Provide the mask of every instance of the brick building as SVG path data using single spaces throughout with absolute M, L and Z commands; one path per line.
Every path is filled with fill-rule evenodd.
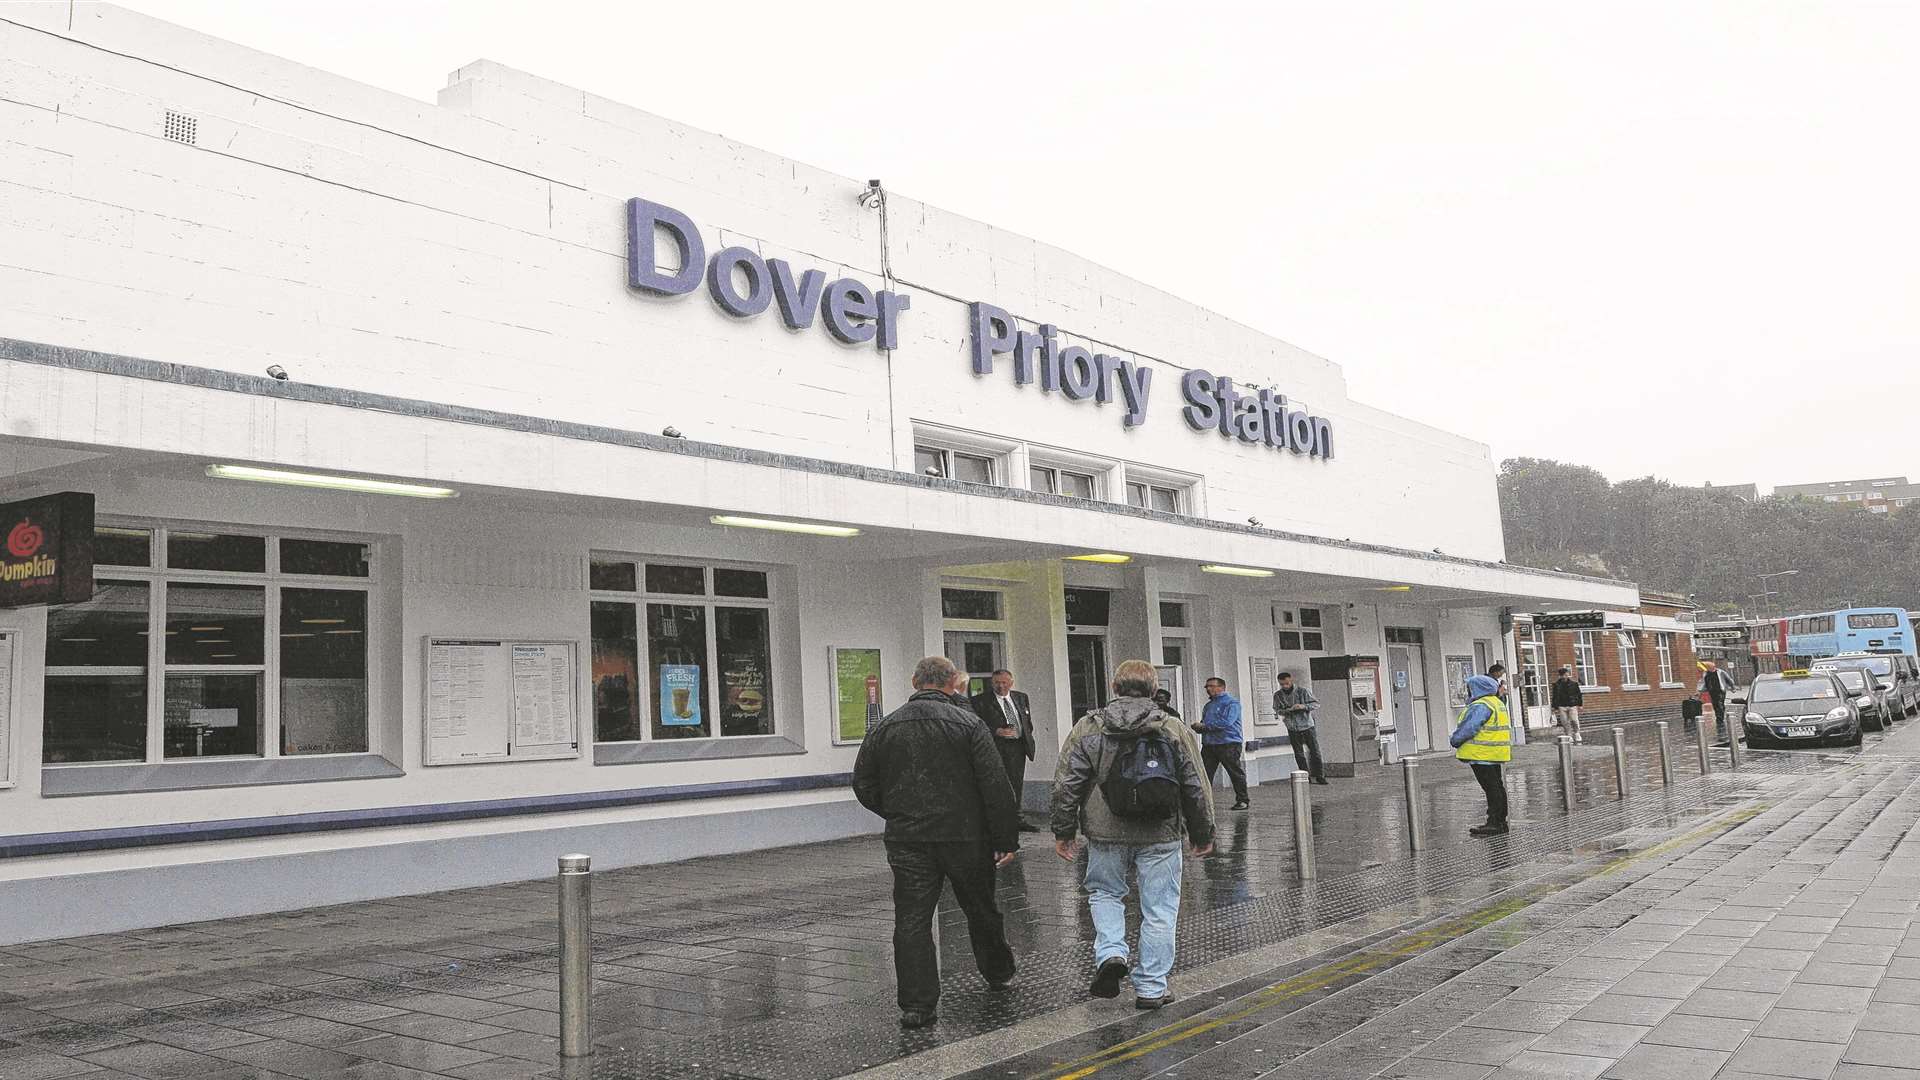
M 1678 717 L 1681 701 L 1695 693 L 1700 673 L 1694 642 L 1692 617 L 1695 607 L 1683 597 L 1642 590 L 1635 610 L 1603 612 L 1605 628 L 1589 630 L 1540 630 L 1530 622 L 1516 627 L 1523 657 L 1545 660 L 1537 676 L 1531 668 L 1523 675 L 1522 698 L 1530 728 L 1551 725 L 1549 689 L 1561 666 L 1573 667 L 1584 691 L 1583 722 L 1610 722 Z

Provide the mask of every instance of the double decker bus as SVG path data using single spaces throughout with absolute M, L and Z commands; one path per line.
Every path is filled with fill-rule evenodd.
M 1890 607 L 1854 607 L 1832 611 L 1793 616 L 1786 620 L 1787 652 L 1799 667 L 1814 659 L 1848 653 L 1902 653 L 1916 656 L 1915 633 L 1905 609 Z

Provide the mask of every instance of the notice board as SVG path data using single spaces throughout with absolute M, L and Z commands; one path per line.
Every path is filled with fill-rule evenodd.
M 1256 725 L 1271 725 L 1280 723 L 1282 719 L 1273 708 L 1273 696 L 1277 689 L 1277 657 L 1249 657 L 1250 674 L 1247 699 L 1242 703 L 1244 715 L 1250 713 L 1251 722 Z
M 579 753 L 578 643 L 567 641 L 431 638 L 426 639 L 425 765 L 578 757 Z

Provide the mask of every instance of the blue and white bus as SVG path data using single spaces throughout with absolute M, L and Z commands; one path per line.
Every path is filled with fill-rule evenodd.
M 1916 656 L 1915 632 L 1905 609 L 1890 607 L 1855 607 L 1834 611 L 1794 616 L 1787 620 L 1787 653 L 1803 667 L 1808 660 L 1848 653 L 1902 653 Z

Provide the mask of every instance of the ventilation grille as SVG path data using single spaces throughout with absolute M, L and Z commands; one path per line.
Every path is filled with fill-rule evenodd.
M 164 137 L 170 140 L 191 145 L 195 144 L 197 135 L 197 118 L 170 110 L 165 112 Z

